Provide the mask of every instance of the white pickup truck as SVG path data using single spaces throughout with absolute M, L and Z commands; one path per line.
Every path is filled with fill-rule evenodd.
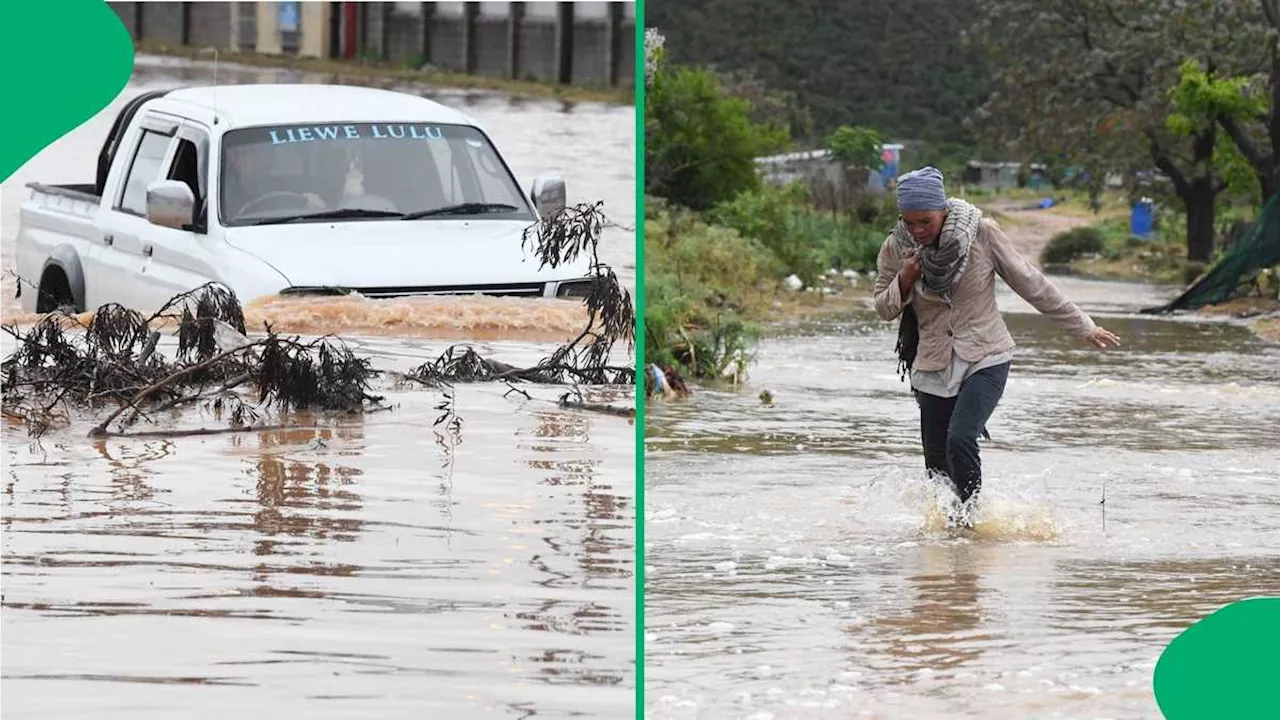
M 267 295 L 356 292 L 371 298 L 439 294 L 489 294 L 579 298 L 589 287 L 589 259 L 542 269 L 531 248 L 522 248 L 523 232 L 541 217 L 565 207 L 564 181 L 556 175 L 538 175 L 527 198 L 506 162 L 479 125 L 462 113 L 421 97 L 357 86 L 295 85 L 237 85 L 148 92 L 130 101 L 120 112 L 100 152 L 95 182 L 90 185 L 29 185 L 32 194 L 22 207 L 15 251 L 21 303 L 27 312 L 46 312 L 69 306 L 80 312 L 111 302 L 152 313 L 174 296 L 212 281 L 228 286 L 244 304 Z

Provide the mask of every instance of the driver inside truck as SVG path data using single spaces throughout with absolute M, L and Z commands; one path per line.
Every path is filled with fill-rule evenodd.
M 313 192 L 290 188 L 287 183 L 288 175 L 273 173 L 273 165 L 288 158 L 279 157 L 279 150 L 270 151 L 258 145 L 246 144 L 226 146 L 225 175 L 222 185 L 223 201 L 222 207 L 230 219 L 266 215 L 261 211 L 285 208 L 292 210 L 305 209 L 299 206 L 299 198 L 308 210 L 326 209 L 326 204 L 320 196 Z M 279 198 L 280 203 L 269 202 L 274 198 Z

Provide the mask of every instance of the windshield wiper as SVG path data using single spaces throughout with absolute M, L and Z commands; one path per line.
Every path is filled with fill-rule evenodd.
M 321 211 L 278 217 L 264 218 L 251 221 L 250 225 L 260 225 L 279 224 L 317 220 L 368 217 L 392 217 L 399 218 L 404 216 L 401 212 L 360 208 L 342 208 L 331 210 Z
M 411 220 L 424 217 L 448 215 L 463 215 L 480 214 L 490 212 L 506 212 L 515 211 L 520 208 L 507 204 L 470 202 L 410 213 L 403 215 L 401 220 Z

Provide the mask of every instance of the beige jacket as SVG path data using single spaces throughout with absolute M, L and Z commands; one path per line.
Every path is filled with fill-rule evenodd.
M 925 290 L 919 279 L 905 298 L 901 297 L 897 276 L 903 265 L 904 253 L 898 241 L 891 235 L 882 246 L 878 259 L 878 275 L 874 288 L 874 303 L 878 314 L 887 321 L 898 317 L 906 303 L 912 303 L 919 322 L 919 344 L 914 367 L 923 371 L 942 370 L 950 365 L 952 350 L 964 361 L 975 362 L 989 355 L 1011 350 L 1016 346 L 996 305 L 995 280 L 996 273 L 1019 295 L 1039 311 L 1062 325 L 1072 336 L 1084 340 L 1095 330 L 1096 326 L 1090 317 L 1064 296 L 1048 278 L 1017 250 L 993 220 L 984 217 L 970 249 L 968 264 L 955 289 L 953 303 L 949 306 L 937 295 Z

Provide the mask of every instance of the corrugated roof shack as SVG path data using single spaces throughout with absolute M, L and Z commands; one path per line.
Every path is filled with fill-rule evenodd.
M 783 186 L 799 181 L 804 183 L 813 204 L 819 209 L 842 212 L 856 208 L 869 195 L 881 193 L 896 174 L 896 160 L 902 145 L 883 145 L 885 155 L 892 155 L 895 162 L 888 164 L 884 170 L 876 170 L 862 166 L 843 166 L 825 149 L 783 154 L 757 158 L 755 162 L 762 180 L 769 184 Z
M 962 174 L 961 182 L 965 187 L 980 188 L 998 192 L 1013 187 L 1039 189 L 1049 185 L 1045 167 L 1041 164 L 1026 164 L 1015 162 L 992 162 L 970 161 L 966 166 Z

